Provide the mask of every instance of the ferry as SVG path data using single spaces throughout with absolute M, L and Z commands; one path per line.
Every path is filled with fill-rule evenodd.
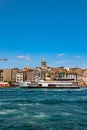
M 19 87 L 24 88 L 28 88 L 35 87 L 39 87 L 37 86 L 39 85 L 34 83 L 33 85 L 30 81 L 26 81 L 24 82 L 19 82 L 18 85 Z
M 81 87 L 76 84 L 76 83 L 69 80 L 70 81 L 42 81 L 44 80 L 41 81 L 38 83 L 39 87 L 46 88 L 57 88 L 61 89 L 65 88 L 66 90 L 66 88 L 71 89 L 69 88 L 73 89 L 77 89 Z
M 30 82 L 25 81 L 27 82 L 21 82 L 19 83 L 19 87 L 24 88 L 53 88 L 66 89 L 78 89 L 81 87 L 79 86 L 75 83 L 69 80 L 70 81 L 48 81 L 40 80 L 38 83 L 34 84 L 33 84 Z

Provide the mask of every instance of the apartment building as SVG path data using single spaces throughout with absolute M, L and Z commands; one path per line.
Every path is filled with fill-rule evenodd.
M 37 81 L 40 79 L 39 75 L 39 71 L 32 69 L 28 71 L 27 72 L 27 81 L 31 81 L 33 83 L 39 82 Z
M 22 82 L 27 81 L 27 72 L 20 72 L 16 73 L 16 82 Z
M 65 72 L 59 72 L 58 74 L 57 72 L 55 79 L 57 80 L 61 79 L 65 79 L 74 80 L 72 81 L 77 82 L 77 73 Z
M 2 73 L 3 77 L 3 81 L 16 81 L 16 73 L 20 70 L 18 68 L 15 68 L 11 69 L 3 69 L 3 75 Z
M 3 70 L 1 68 L 0 73 L 0 82 L 4 81 L 3 80 Z

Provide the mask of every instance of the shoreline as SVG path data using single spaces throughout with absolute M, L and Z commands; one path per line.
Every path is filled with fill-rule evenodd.
M 44 86 L 46 87 L 42 87 L 38 86 L 40 87 L 36 86 L 38 87 L 34 86 L 36 87 L 32 86 L 27 86 L 29 87 L 23 86 L 9 86 L 7 87 L 4 86 L 0 87 L 1 88 L 23 88 L 32 89 L 30 88 L 35 89 L 33 88 L 38 89 L 45 89 L 43 88 L 48 89 L 76 89 L 87 88 L 87 86 L 81 86 L 69 87 L 53 87 L 55 86 L 51 87 L 53 86 L 49 87 L 51 86 L 48 87 Z

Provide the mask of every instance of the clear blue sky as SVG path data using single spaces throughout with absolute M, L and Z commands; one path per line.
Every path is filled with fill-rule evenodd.
M 0 0 L 0 58 L 4 57 L 8 58 L 8 61 L 0 61 L 0 68 L 8 68 L 17 67 L 22 68 L 28 65 L 33 68 L 41 65 L 41 61 L 43 57 L 46 58 L 47 64 L 48 65 L 55 67 L 64 66 L 69 67 L 73 67 L 78 66 L 82 68 L 87 68 L 87 0 Z

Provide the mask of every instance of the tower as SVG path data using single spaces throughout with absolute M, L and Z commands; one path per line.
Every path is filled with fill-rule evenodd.
M 42 67 L 46 67 L 46 61 L 43 57 L 41 64 Z

